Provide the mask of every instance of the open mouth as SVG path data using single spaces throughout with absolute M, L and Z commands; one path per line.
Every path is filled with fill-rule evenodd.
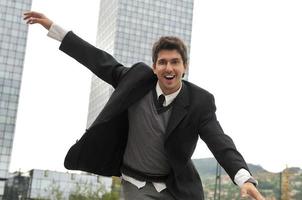
M 173 80 L 171 79 L 175 78 L 175 75 L 165 75 L 164 78 L 168 80 Z

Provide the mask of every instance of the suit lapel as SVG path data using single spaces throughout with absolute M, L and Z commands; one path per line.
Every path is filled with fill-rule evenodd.
M 186 115 L 188 111 L 187 108 L 189 104 L 189 99 L 188 94 L 187 87 L 183 81 L 181 90 L 180 92 L 175 99 L 173 103 L 172 111 L 168 124 L 166 132 L 166 136 L 165 138 L 166 140 L 169 136 L 181 121 Z

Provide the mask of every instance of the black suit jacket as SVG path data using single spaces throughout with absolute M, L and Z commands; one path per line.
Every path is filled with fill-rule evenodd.
M 71 147 L 65 159 L 65 167 L 68 169 L 81 170 L 105 176 L 119 176 L 128 134 L 128 118 L 127 113 L 128 107 L 148 93 L 148 92 L 156 86 L 157 78 L 150 67 L 143 63 L 137 63 L 130 68 L 126 68 L 107 53 L 94 47 L 78 37 L 70 31 L 62 41 L 60 49 L 84 65 L 100 78 L 113 86 L 115 90 L 104 108 L 95 121 L 78 142 Z M 216 158 L 221 165 L 233 180 L 235 175 L 239 169 L 244 168 L 248 170 L 246 163 L 240 154 L 236 149 L 230 137 L 224 134 L 222 129 L 216 119 L 214 98 L 210 93 L 187 81 L 183 81 L 183 86 L 173 105 L 170 119 L 168 123 L 167 132 L 164 145 L 168 160 L 171 167 L 171 171 L 166 181 L 167 187 L 176 200 L 186 200 L 190 199 L 199 200 L 203 199 L 203 191 L 201 181 L 197 172 L 191 160 L 199 136 L 205 142 Z

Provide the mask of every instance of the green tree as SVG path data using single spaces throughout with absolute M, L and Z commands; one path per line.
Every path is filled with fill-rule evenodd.
M 53 184 L 49 187 L 51 188 L 50 193 L 51 200 L 61 200 L 65 199 L 63 197 L 63 192 L 60 188 L 60 186 L 54 183 L 55 184 Z
M 44 196 L 42 198 L 40 194 L 38 198 L 35 199 L 38 200 L 64 200 L 63 191 L 61 190 L 59 185 L 54 181 L 53 180 L 52 185 L 51 183 L 47 189 L 44 189 L 44 191 L 46 195 L 42 195 Z
M 105 193 L 102 197 L 101 200 L 119 200 L 120 198 L 118 193 L 110 192 Z
M 111 192 L 106 193 L 102 196 L 102 200 L 118 200 L 120 199 L 121 187 L 121 179 L 118 177 L 112 177 L 112 179 Z
M 77 183 L 76 188 L 70 195 L 69 198 L 69 200 L 101 200 L 104 193 L 106 193 L 105 187 L 104 184 L 100 183 L 99 184 L 97 188 L 98 189 L 92 189 L 94 188 L 92 183 L 88 183 L 82 184 Z

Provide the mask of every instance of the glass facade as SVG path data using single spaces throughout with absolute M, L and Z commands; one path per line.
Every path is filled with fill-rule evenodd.
M 120 62 L 124 65 L 129 67 L 138 62 L 145 62 L 151 66 L 152 62 L 151 53 L 153 43 L 161 36 L 170 35 L 179 37 L 184 40 L 188 47 L 188 52 L 190 52 L 193 10 L 193 0 L 156 0 L 152 1 L 146 0 L 101 0 L 100 5 L 100 10 L 96 46 L 106 51 L 111 54 Z M 104 106 L 113 90 L 112 87 L 105 83 L 95 76 L 92 79 L 87 127 L 89 127 Z M 186 73 L 186 79 L 188 73 Z
M 29 184 L 29 177 L 27 176 L 23 176 L 21 172 L 13 172 L 15 173 L 10 173 L 5 185 L 4 195 L 3 199 L 6 200 L 14 200 L 25 199 L 26 195 L 27 197 L 27 192 Z
M 8 172 L 11 155 L 14 133 L 18 103 L 19 94 L 22 75 L 24 57 L 26 46 L 26 41 L 28 29 L 27 25 L 23 22 L 22 17 L 23 12 L 31 9 L 31 0 L 1 0 L 0 3 L 0 200 L 3 195 L 4 190 L 5 180 L 8 176 Z
M 79 188 L 88 188 L 92 191 L 96 191 L 100 188 L 105 188 L 103 181 L 99 176 L 93 175 L 84 174 L 66 173 L 52 171 L 44 170 L 35 170 L 30 171 L 30 182 L 28 190 L 27 198 L 32 199 L 48 199 L 57 192 L 62 192 L 62 199 L 68 199 L 70 194 L 74 192 Z M 107 188 L 108 190 L 108 185 Z
M 6 188 L 4 198 L 5 200 L 30 199 L 62 199 L 66 200 L 70 199 L 70 195 L 75 194 L 87 195 L 89 193 L 95 192 L 99 192 L 100 197 L 105 191 L 109 191 L 111 186 L 111 180 L 105 179 L 102 177 L 96 175 L 86 174 L 67 173 L 45 170 L 34 169 L 26 173 L 22 174 L 18 172 L 11 175 L 11 176 L 6 183 Z

